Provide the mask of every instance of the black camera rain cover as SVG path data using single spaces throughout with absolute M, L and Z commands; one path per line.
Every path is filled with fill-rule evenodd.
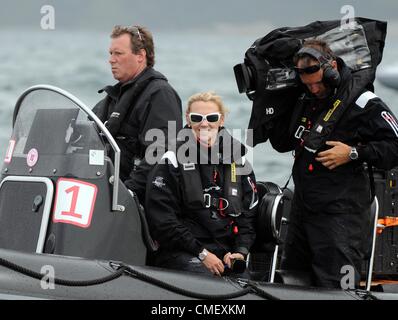
M 305 91 L 303 86 L 290 87 L 273 91 L 266 90 L 266 74 L 270 68 L 288 67 L 293 68 L 293 56 L 301 47 L 304 40 L 315 38 L 326 41 L 334 52 L 355 72 L 362 73 L 370 86 L 375 78 L 376 68 L 382 59 L 387 27 L 387 22 L 358 17 L 346 25 L 342 25 L 341 20 L 323 21 L 317 21 L 301 27 L 284 27 L 273 30 L 265 36 L 256 40 L 250 48 L 245 52 L 245 63 L 253 66 L 255 70 L 255 92 L 252 96 L 253 103 L 251 116 L 248 129 L 253 129 L 253 146 L 259 143 L 267 141 L 268 137 L 268 131 L 272 126 L 272 120 L 284 115 L 289 119 L 298 98 Z

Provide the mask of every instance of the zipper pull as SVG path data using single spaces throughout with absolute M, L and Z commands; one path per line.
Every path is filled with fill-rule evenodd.
M 213 182 L 216 183 L 217 179 L 217 172 L 216 168 L 213 168 Z

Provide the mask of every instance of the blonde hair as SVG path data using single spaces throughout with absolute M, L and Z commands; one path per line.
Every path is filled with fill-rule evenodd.
M 224 104 L 220 96 L 218 96 L 215 92 L 211 91 L 209 91 L 205 92 L 197 93 L 191 96 L 188 100 L 187 106 L 186 113 L 189 113 L 191 111 L 191 107 L 194 102 L 200 102 L 198 101 L 205 102 L 212 102 L 216 104 L 218 108 L 220 113 L 224 116 L 228 113 L 228 110 Z

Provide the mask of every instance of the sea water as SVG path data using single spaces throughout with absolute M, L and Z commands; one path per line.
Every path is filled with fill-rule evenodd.
M 68 91 L 92 108 L 103 96 L 96 92 L 106 85 L 115 83 L 108 62 L 109 35 L 107 33 L 80 31 L 43 31 L 31 32 L 19 30 L 2 30 L 0 34 L 1 45 L 0 56 L 0 156 L 3 160 L 12 127 L 12 116 L 15 103 L 21 93 L 28 87 L 38 84 L 50 84 Z M 272 30 L 264 30 L 264 33 L 235 34 L 226 32 L 216 33 L 186 32 L 154 32 L 156 52 L 156 69 L 165 74 L 182 99 L 184 108 L 190 95 L 200 91 L 214 90 L 221 95 L 229 110 L 225 125 L 230 129 L 247 129 L 250 117 L 252 102 L 238 92 L 232 66 L 243 61 L 245 51 L 257 39 Z M 290 175 L 293 159 L 291 153 L 280 154 L 267 142 L 255 147 L 252 152 L 253 156 L 252 162 L 258 180 L 275 182 L 283 185 Z M 384 87 L 376 81 L 376 92 L 390 107 L 398 116 L 398 92 Z M 398 53 L 398 48 L 395 41 L 386 44 L 383 62 L 383 68 L 394 62 L 394 58 Z

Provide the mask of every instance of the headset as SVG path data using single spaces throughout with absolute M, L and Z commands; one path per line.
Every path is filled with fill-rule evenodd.
M 296 54 L 297 57 L 300 57 L 306 54 L 314 58 L 320 63 L 319 67 L 323 69 L 323 77 L 322 81 L 327 85 L 333 88 L 337 88 L 339 85 L 341 80 L 340 75 L 338 71 L 334 69 L 330 63 L 333 58 L 329 55 L 329 57 L 325 56 L 325 54 L 311 47 L 302 47 Z

